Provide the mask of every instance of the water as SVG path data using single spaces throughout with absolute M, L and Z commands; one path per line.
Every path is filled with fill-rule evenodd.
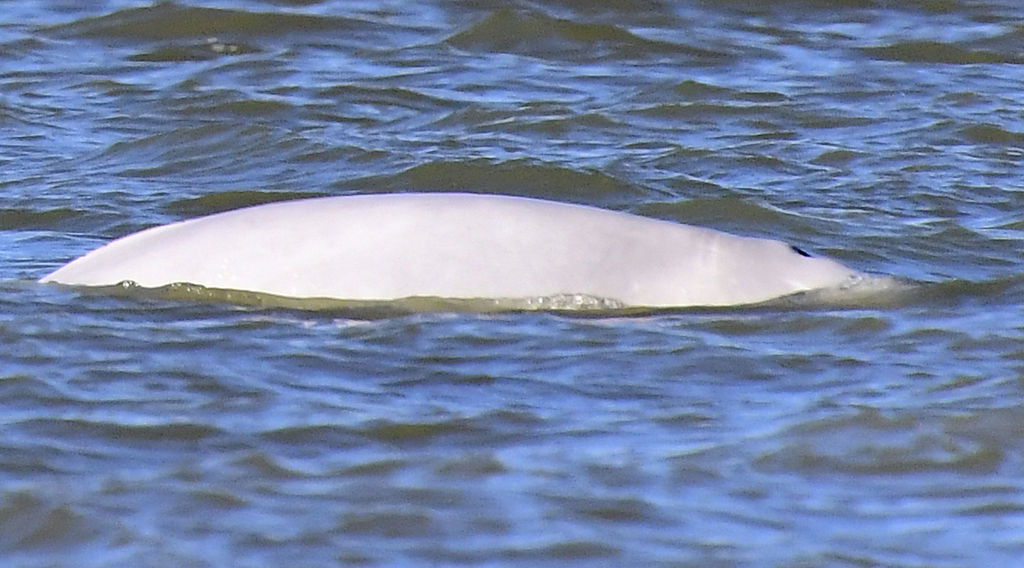
M 596 566 L 1008 566 L 1024 558 L 1024 327 L 1022 320 L 1024 93 L 1022 9 L 1012 0 L 709 2 L 306 2 L 240 0 L 204 3 L 6 3 L 0 19 L 0 548 L 11 566 L 591 565 Z M 465 190 L 535 196 L 596 205 L 753 235 L 779 237 L 864 271 L 912 279 L 915 287 L 841 305 L 688 310 L 596 317 L 587 314 L 309 311 L 139 295 L 81 293 L 33 282 L 62 263 L 110 239 L 156 224 L 273 199 L 402 190 Z

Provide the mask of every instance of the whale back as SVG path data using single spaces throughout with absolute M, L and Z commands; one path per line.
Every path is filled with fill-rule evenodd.
M 780 241 L 737 236 L 718 231 L 584 206 L 516 197 L 472 194 L 423 194 L 411 193 L 318 198 L 274 203 L 221 213 L 153 228 L 120 238 L 75 260 L 47 276 L 41 281 L 84 286 L 107 286 L 129 280 L 148 288 L 183 282 L 214 288 L 251 291 L 289 297 L 385 300 L 425 296 L 447 298 L 528 298 L 572 294 L 611 299 L 628 306 L 706 306 L 754 303 L 797 292 L 839 285 L 859 274 L 830 259 L 812 258 Z

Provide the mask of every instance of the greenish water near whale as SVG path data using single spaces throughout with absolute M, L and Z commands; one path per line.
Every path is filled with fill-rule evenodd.
M 0 554 L 14 566 L 399 566 L 403 565 L 770 566 L 1009 566 L 1024 556 L 1024 323 L 1024 217 L 1023 10 L 1013 1 L 888 2 L 884 1 L 423 2 L 256 1 L 132 3 L 6 3 L 0 17 Z M 502 312 L 264 305 L 184 294 L 86 293 L 34 282 L 62 263 L 119 236 L 154 225 L 276 199 L 411 190 L 504 193 L 588 204 L 793 243 L 862 271 L 915 282 L 867 301 L 630 313 Z

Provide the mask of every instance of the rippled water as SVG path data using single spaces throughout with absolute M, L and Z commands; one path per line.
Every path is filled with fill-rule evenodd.
M 1024 557 L 1024 275 L 1024 112 L 1024 10 L 1013 0 L 891 2 L 884 0 L 493 2 L 487 0 L 399 2 L 289 0 L 158 3 L 111 2 L 4 2 L 0 26 L 0 549 L 10 566 L 606 565 L 611 566 L 1009 566 Z M 912 279 L 916 286 L 844 305 L 692 310 L 616 315 L 274 309 L 149 295 L 84 293 L 34 283 L 48 271 L 101 243 L 147 226 L 274 199 L 406 190 L 508 193 L 590 204 L 793 242 L 867 272 Z

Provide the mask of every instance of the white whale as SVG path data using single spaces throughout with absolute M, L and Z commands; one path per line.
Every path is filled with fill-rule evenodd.
M 755 303 L 803 291 L 842 286 L 864 276 L 830 259 L 811 257 L 781 241 L 746 237 L 591 207 L 519 197 L 452 193 L 406 193 L 304 199 L 256 206 L 151 228 L 116 240 L 73 261 L 40 280 L 75 286 L 108 286 L 130 281 L 147 288 L 185 282 L 219 289 L 250 291 L 288 297 L 384 301 L 415 297 L 465 298 L 538 298 L 573 295 L 612 300 L 623 306 L 663 307 L 737 305 Z

